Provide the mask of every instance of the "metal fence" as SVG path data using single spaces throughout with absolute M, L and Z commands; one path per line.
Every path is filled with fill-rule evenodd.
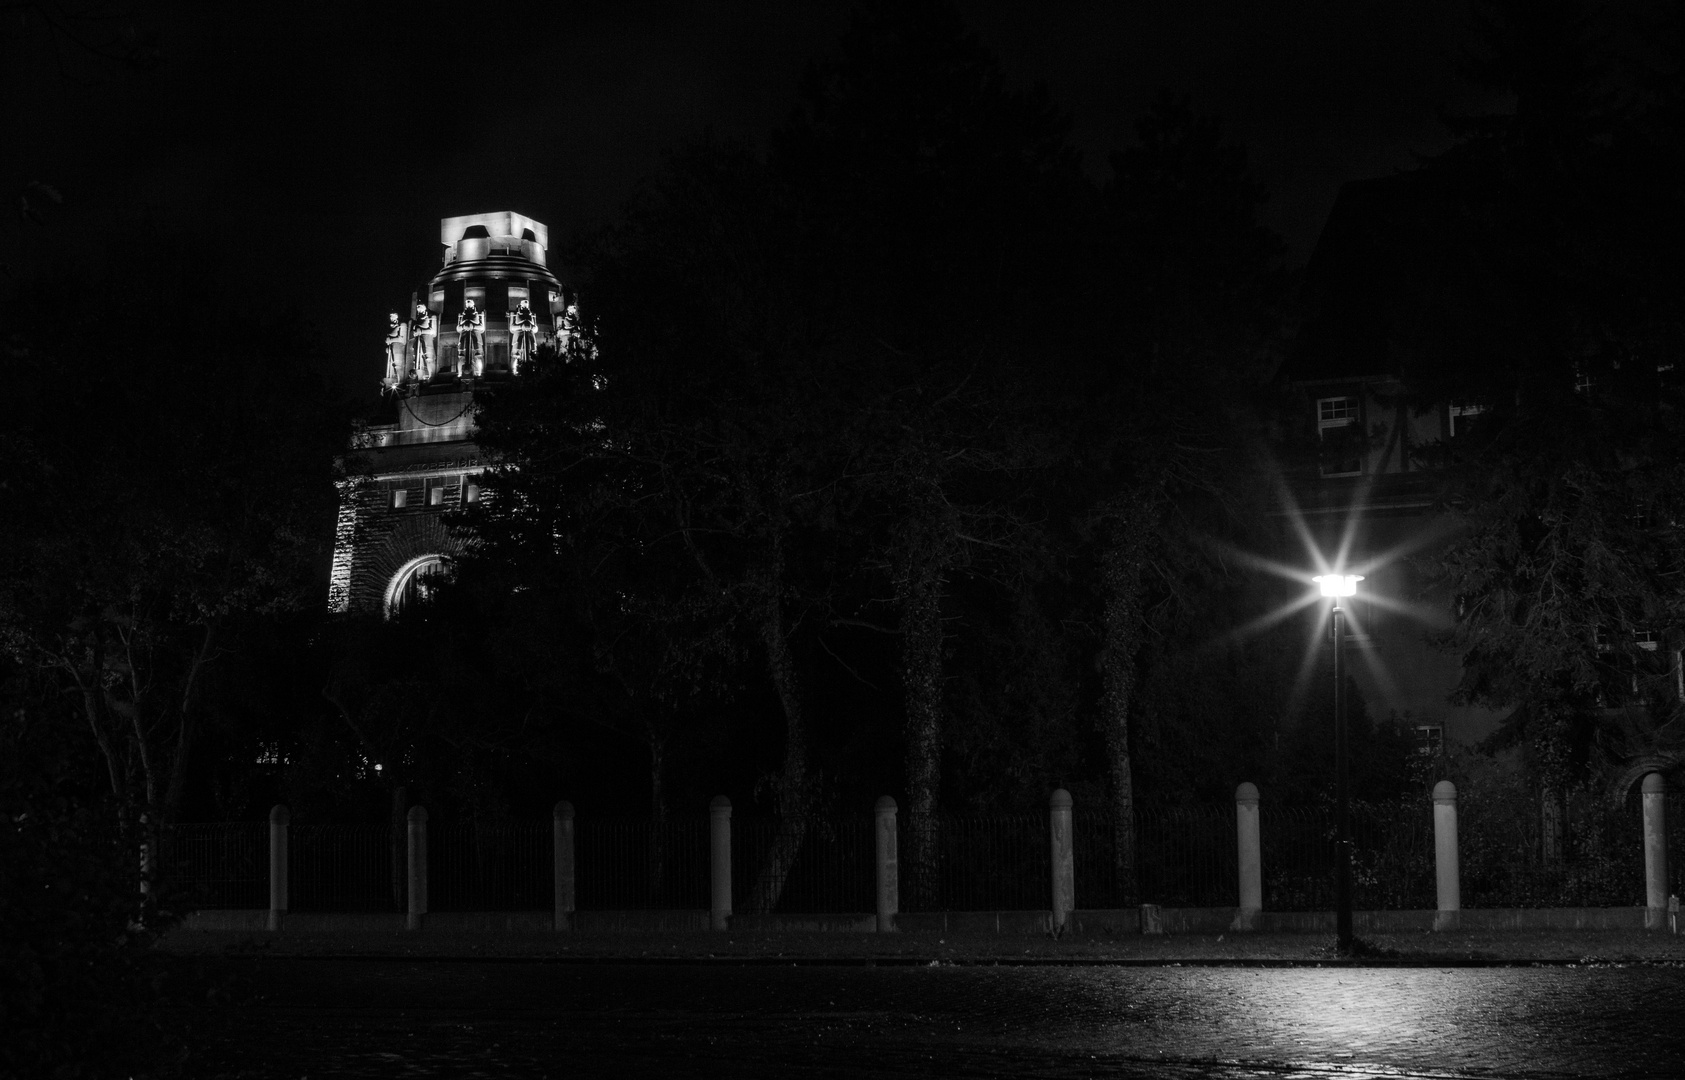
M 1571 807 L 1557 844 L 1540 840 L 1537 807 L 1473 800 L 1459 808 L 1462 903 L 1466 908 L 1622 906 L 1644 903 L 1643 825 L 1636 801 L 1617 807 L 1591 802 Z M 1072 819 L 1077 905 L 1089 909 L 1154 903 L 1169 907 L 1231 907 L 1238 902 L 1235 811 L 1232 805 L 1135 809 L 1132 826 L 1133 862 L 1119 866 L 1115 828 L 1105 806 L 1076 807 Z M 873 911 L 876 901 L 874 816 L 865 814 L 815 816 L 795 835 L 782 836 L 776 820 L 740 816 L 732 821 L 734 907 L 740 912 L 832 913 Z M 902 911 L 1046 909 L 1050 902 L 1051 859 L 1048 815 L 1039 812 L 1001 815 L 943 815 L 933 821 L 934 865 L 921 872 L 912 859 L 911 822 L 900 814 L 900 907 Z M 648 819 L 584 819 L 575 822 L 575 882 L 579 910 L 701 909 L 709 906 L 709 821 L 701 814 L 652 824 Z M 553 901 L 551 825 L 514 822 L 497 824 L 434 824 L 429 830 L 429 906 L 434 910 L 545 910 Z M 405 836 L 382 825 L 293 825 L 290 830 L 290 909 L 297 911 L 400 911 L 406 904 Z M 1360 911 L 1436 907 L 1432 803 L 1422 795 L 1406 801 L 1353 806 L 1353 903 Z M 264 823 L 179 824 L 165 829 L 159 854 L 166 878 L 191 907 L 264 908 L 268 898 L 268 831 Z M 1329 910 L 1333 905 L 1335 819 L 1330 808 L 1292 809 L 1264 805 L 1259 809 L 1264 908 L 1279 911 Z M 1670 892 L 1685 892 L 1685 794 L 1667 798 Z
M 268 824 L 260 822 L 235 822 L 231 823 L 185 824 L 164 827 L 160 839 L 160 862 L 166 883 L 177 893 L 183 906 L 203 908 L 267 908 L 269 901 Z
M 707 818 L 685 816 L 654 823 L 647 819 L 581 819 L 575 823 L 575 875 L 578 910 L 693 909 L 709 907 L 709 847 Z
M 1431 802 L 1425 798 L 1394 803 L 1353 805 L 1351 814 L 1352 856 L 1352 903 L 1359 910 L 1430 909 L 1437 904 Z M 1265 910 L 1294 911 L 1329 910 L 1335 905 L 1334 891 L 1336 819 L 1332 809 L 1265 808 L 1260 813 L 1263 898 Z
M 810 817 L 800 829 L 783 830 L 777 820 L 734 817 L 732 835 L 734 908 L 742 912 L 839 913 L 875 910 L 875 842 L 873 817 L 869 814 Z
M 403 911 L 406 901 L 404 834 L 395 835 L 388 825 L 292 824 L 289 831 L 289 910 L 298 911 Z
M 506 822 L 489 824 L 463 823 L 430 826 L 428 832 L 428 907 L 435 911 L 500 911 L 549 910 L 553 904 L 553 849 L 551 824 L 535 822 Z
M 1541 809 L 1534 800 L 1520 807 L 1473 801 L 1460 809 L 1460 856 L 1464 907 L 1585 907 L 1642 905 L 1645 901 L 1642 810 L 1636 797 L 1615 807 L 1595 799 L 1571 800 L 1562 808 L 1556 837 L 1546 838 Z M 1666 795 L 1666 817 L 1669 849 L 1668 892 L 1679 896 L 1685 876 L 1685 795 Z
M 1045 909 L 1049 904 L 1051 865 L 1048 816 L 1044 813 L 986 815 L 938 815 L 934 821 L 936 865 L 928 875 L 929 889 L 919 889 L 919 868 L 914 864 L 911 830 L 914 826 L 906 815 L 900 815 L 898 844 L 901 911 L 1024 910 Z

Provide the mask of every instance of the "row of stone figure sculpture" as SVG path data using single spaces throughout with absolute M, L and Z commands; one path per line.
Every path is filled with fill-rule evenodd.
M 485 314 L 470 297 L 457 318 L 458 347 L 454 371 L 439 372 L 437 347 L 438 319 L 425 303 L 416 303 L 414 316 L 405 324 L 396 312 L 390 313 L 385 340 L 386 365 L 383 386 L 389 390 L 409 381 L 428 382 L 438 373 L 454 374 L 461 378 L 480 377 L 484 372 Z M 522 364 L 530 360 L 537 346 L 540 324 L 528 300 L 522 299 L 516 310 L 506 313 L 511 335 L 510 372 L 517 372 Z M 565 341 L 576 314 L 571 305 L 558 319 L 557 342 Z

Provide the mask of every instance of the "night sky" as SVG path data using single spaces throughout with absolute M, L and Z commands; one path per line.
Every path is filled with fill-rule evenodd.
M 849 3 L 689 2 L 407 5 L 373 13 L 356 4 L 245 6 L 141 8 L 143 22 L 157 30 L 162 59 L 146 71 L 90 56 L 36 24 L 0 33 L 6 154 L 0 155 L 11 206 L 32 180 L 63 192 L 39 224 L 10 209 L 0 217 L 0 258 L 14 277 L 73 267 L 92 277 L 108 257 L 110 238 L 171 236 L 185 250 L 206 252 L 255 310 L 301 309 L 320 332 L 330 370 L 355 391 L 372 391 L 379 374 L 385 313 L 437 268 L 437 219 L 491 208 L 523 211 L 551 225 L 553 250 L 576 230 L 603 223 L 668 148 L 704 132 L 756 141 L 789 113 L 803 66 L 828 52 L 848 21 Z M 1298 261 L 1307 254 L 1342 182 L 1389 173 L 1446 143 L 1440 113 L 1486 106 L 1454 69 L 1471 27 L 1465 0 L 1422 0 L 1392 5 L 1326 0 L 1267 5 L 1250 0 L 1191 0 L 1069 5 L 972 0 L 958 6 L 1016 82 L 1044 81 L 1072 118 L 1075 135 L 1097 177 L 1159 89 L 1187 91 L 1200 111 L 1222 116 L 1272 193 L 1268 216 Z

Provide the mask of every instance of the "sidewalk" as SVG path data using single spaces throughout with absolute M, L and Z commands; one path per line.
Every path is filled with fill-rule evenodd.
M 154 948 L 175 955 L 563 962 L 604 962 L 920 964 L 1084 964 L 1284 966 L 1347 964 L 1369 966 L 1629 964 L 1685 965 L 1685 936 L 1643 931 L 1490 931 L 1360 935 L 1366 954 L 1353 960 L 1336 957 L 1332 935 L 1259 933 L 1134 935 L 1105 939 L 1055 939 L 1042 935 L 924 933 L 866 934 L 778 932 L 559 933 L 365 932 L 262 932 L 172 930 Z

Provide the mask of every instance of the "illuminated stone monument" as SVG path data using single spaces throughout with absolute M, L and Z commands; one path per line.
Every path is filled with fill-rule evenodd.
M 476 385 L 508 378 L 539 348 L 565 338 L 577 315 L 547 263 L 548 231 L 544 224 L 510 211 L 445 218 L 441 223 L 442 268 L 418 297 L 407 323 L 390 314 L 384 348 L 382 394 L 388 422 L 369 424 L 355 433 L 343 466 L 329 601 L 332 610 L 393 613 L 427 592 L 432 577 L 445 571 L 461 546 L 445 526 L 443 514 L 478 500 L 481 463 L 473 438 L 473 396 Z

